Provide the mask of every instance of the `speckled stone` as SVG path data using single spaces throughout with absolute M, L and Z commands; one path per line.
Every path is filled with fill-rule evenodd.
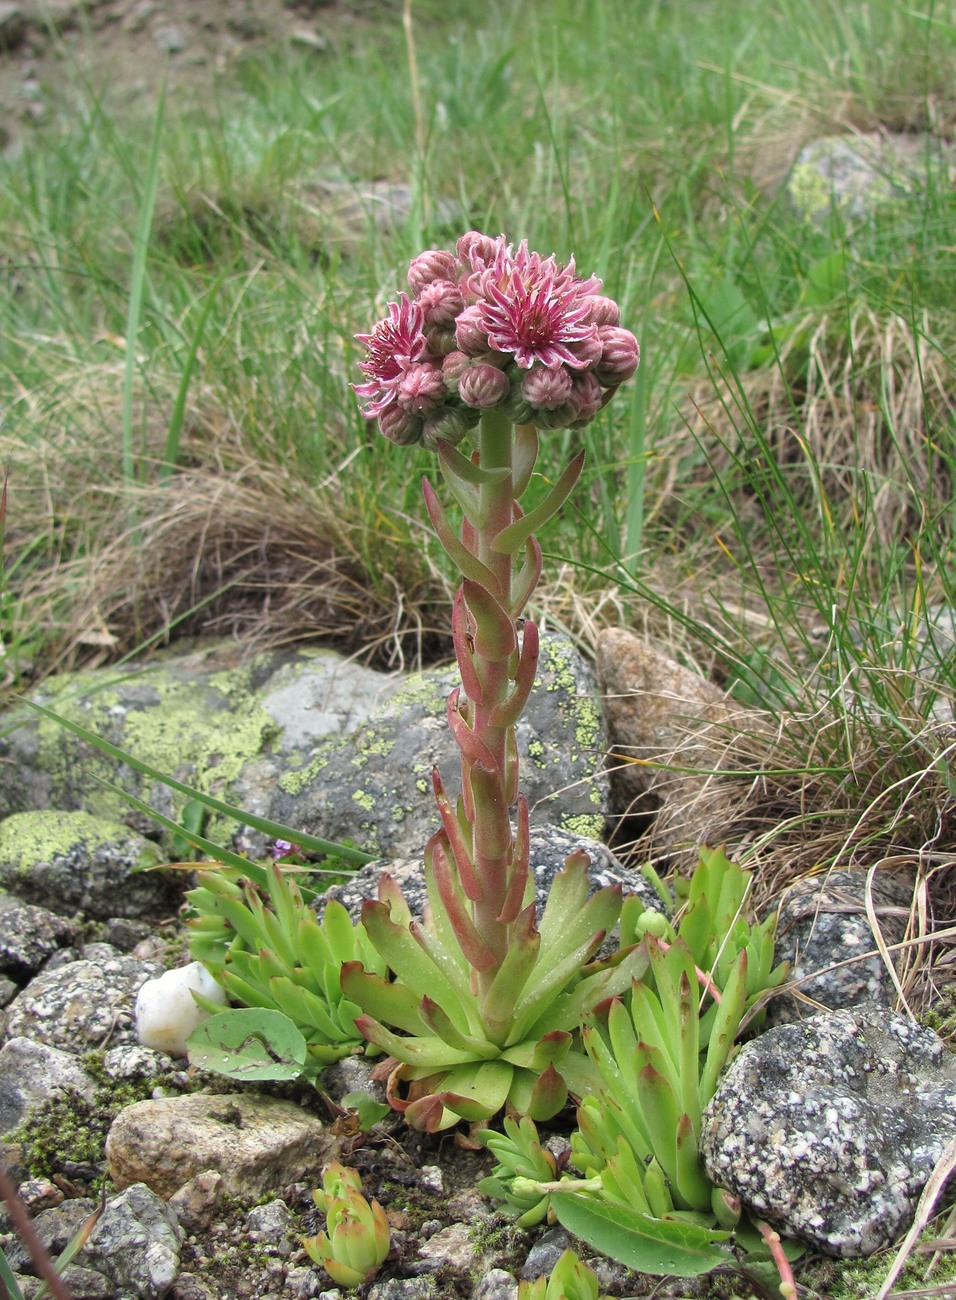
M 776 934 L 776 959 L 791 961 L 790 979 L 799 982 L 799 994 L 829 1009 L 889 1005 L 895 1000 L 895 987 L 884 962 L 875 949 L 874 935 L 866 911 L 867 871 L 842 870 L 800 879 L 785 892 L 779 907 Z M 877 920 L 888 946 L 903 941 L 912 899 L 912 880 L 880 871 L 874 875 L 870 889 Z M 769 1023 L 781 1023 L 807 1017 L 819 1009 L 789 993 L 774 998 L 768 1009 Z
M 800 1023 L 776 1026 L 743 1047 L 729 1068 L 704 1115 L 700 1146 L 704 1167 L 714 1182 L 740 1196 L 746 1207 L 788 1235 L 800 1236 L 824 1253 L 840 1256 L 868 1255 L 894 1241 L 906 1229 L 928 1176 L 949 1141 L 956 1137 L 956 1062 L 936 1034 L 891 1011 L 841 1011 L 820 1014 Z
M 24 1036 L 78 1055 L 107 1045 L 111 1047 L 136 1043 L 133 1007 L 138 990 L 146 980 L 161 973 L 163 968 L 155 962 L 141 962 L 105 944 L 89 944 L 84 950 L 84 959 L 70 962 L 54 969 L 44 969 L 11 1004 L 7 1011 L 6 1031 L 9 1037 Z

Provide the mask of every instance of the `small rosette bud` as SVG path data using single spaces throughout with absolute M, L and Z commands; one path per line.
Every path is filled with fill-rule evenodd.
M 599 382 L 606 387 L 615 387 L 629 379 L 637 370 L 640 359 L 640 348 L 637 340 L 631 332 L 625 329 L 606 325 L 599 330 L 599 336 L 602 347 L 601 355 L 593 371 Z
M 477 364 L 463 371 L 458 384 L 459 395 L 466 405 L 479 409 L 489 409 L 497 406 L 509 391 L 510 385 L 508 378 L 502 370 L 488 364 Z
M 425 285 L 419 294 L 417 300 L 423 312 L 425 322 L 427 326 L 438 325 L 446 327 L 451 326 L 464 307 L 462 293 L 456 284 L 446 280 L 434 280 Z
M 427 450 L 435 451 L 440 440 L 456 445 L 461 442 L 470 430 L 475 427 L 480 417 L 479 410 L 459 407 L 447 406 L 442 408 L 425 422 L 421 435 L 422 444 Z
M 522 397 L 536 410 L 553 410 L 567 402 L 571 394 L 573 385 L 571 374 L 564 368 L 551 369 L 536 367 L 523 376 L 520 385 Z
M 594 294 L 589 299 L 589 314 L 588 319 L 590 323 L 596 326 L 618 326 L 620 322 L 620 308 L 614 300 L 606 296 Z
M 447 395 L 441 368 L 435 364 L 424 362 L 411 365 L 403 375 L 396 388 L 397 405 L 405 412 L 424 417 L 434 412 L 445 400 Z
M 494 263 L 501 241 L 476 231 L 471 231 L 460 237 L 457 243 L 457 251 L 460 261 L 468 267 L 472 272 L 484 270 Z
M 384 437 L 397 445 L 406 446 L 418 442 L 422 436 L 423 423 L 421 418 L 410 414 L 396 405 L 391 405 L 381 412 L 378 417 L 378 429 Z
M 604 393 L 600 384 L 592 372 L 584 372 L 574 376 L 568 402 L 574 412 L 574 422 L 586 423 L 591 421 L 603 405 Z
M 414 295 L 418 298 L 426 286 L 435 281 L 455 281 L 459 272 L 454 255 L 444 250 L 427 250 L 412 260 L 408 273 L 408 283 Z
M 482 326 L 482 311 L 478 305 L 474 304 L 464 308 L 457 319 L 455 330 L 457 348 L 469 356 L 479 356 L 489 350 L 489 342 L 487 330 Z

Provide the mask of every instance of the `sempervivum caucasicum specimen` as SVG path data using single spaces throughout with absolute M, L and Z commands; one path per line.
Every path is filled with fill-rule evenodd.
M 593 1064 L 581 1047 L 579 1021 L 601 1001 L 624 991 L 647 966 L 647 951 L 637 944 L 599 963 L 593 957 L 620 914 L 621 892 L 608 887 L 589 896 L 586 854 L 573 853 L 555 882 L 539 919 L 529 855 L 528 806 L 519 789 L 515 726 L 535 681 L 538 632 L 524 611 L 541 575 L 542 552 L 533 532 L 557 513 L 582 473 L 583 453 L 574 457 L 544 499 L 528 510 L 519 503 L 536 466 L 539 429 L 582 428 L 638 366 L 639 347 L 596 278 L 578 278 L 575 267 L 473 231 L 459 239 L 455 253 L 431 249 L 411 261 L 408 288 L 370 333 L 357 336 L 367 349 L 357 393 L 385 437 L 400 446 L 420 442 L 437 452 L 442 475 L 464 518 L 457 536 L 431 483 L 423 483 L 426 507 L 440 541 L 463 575 L 450 619 L 462 685 L 448 699 L 447 718 L 461 754 L 461 795 L 452 800 L 437 769 L 432 776 L 441 826 L 425 848 L 427 915 L 415 919 L 394 880 L 383 875 L 377 900 L 365 901 L 362 917 L 370 940 L 395 977 L 387 979 L 354 961 L 343 966 L 342 991 L 364 1009 L 355 1025 L 385 1053 L 389 1100 L 414 1127 L 433 1131 L 464 1120 L 485 1121 L 503 1107 L 542 1120 L 597 1085 Z M 457 448 L 471 429 L 476 447 L 469 458 Z

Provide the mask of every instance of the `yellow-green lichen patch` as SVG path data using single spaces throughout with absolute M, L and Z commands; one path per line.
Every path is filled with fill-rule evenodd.
M 366 811 L 370 812 L 374 809 L 375 801 L 372 795 L 365 791 L 359 790 L 355 790 L 351 797 L 358 805 Z
M 322 753 L 314 757 L 302 768 L 286 772 L 279 778 L 278 785 L 283 792 L 292 796 L 299 795 L 313 783 L 329 765 L 330 759 L 328 753 Z
M 39 863 L 67 857 L 78 849 L 88 853 L 105 844 L 132 838 L 129 828 L 119 823 L 81 811 L 63 813 L 46 810 L 13 814 L 0 822 L 0 860 L 15 876 L 31 870 Z M 152 866 L 160 861 L 160 854 L 146 845 L 140 855 L 138 866 Z
M 245 764 L 261 752 L 276 728 L 249 685 L 248 670 L 207 675 L 161 664 L 155 670 L 113 678 L 106 686 L 89 674 L 74 674 L 57 679 L 47 697 L 51 708 L 167 775 L 176 775 L 204 792 L 221 793 L 238 777 Z M 97 777 L 115 781 L 120 770 L 124 785 L 137 791 L 143 780 L 120 768 L 116 760 L 73 738 L 55 721 L 42 718 L 38 726 L 39 766 L 52 775 L 54 799 L 64 796 L 106 816 L 121 816 L 128 809 L 121 797 L 100 787 Z M 173 801 L 178 808 L 184 798 L 177 795 Z
M 604 816 L 579 814 L 562 818 L 560 824 L 561 829 L 576 836 L 598 840 L 602 838 L 604 827 Z

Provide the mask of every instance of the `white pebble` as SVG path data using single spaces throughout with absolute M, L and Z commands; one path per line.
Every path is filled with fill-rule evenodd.
M 178 1057 L 187 1056 L 186 1041 L 195 1028 L 209 1014 L 198 1005 L 192 995 L 193 990 L 209 1000 L 225 1006 L 227 1001 L 226 994 L 200 962 L 193 962 L 186 966 L 167 971 L 157 979 L 148 981 L 140 988 L 135 1005 L 136 1028 L 139 1040 L 143 1046 Z

